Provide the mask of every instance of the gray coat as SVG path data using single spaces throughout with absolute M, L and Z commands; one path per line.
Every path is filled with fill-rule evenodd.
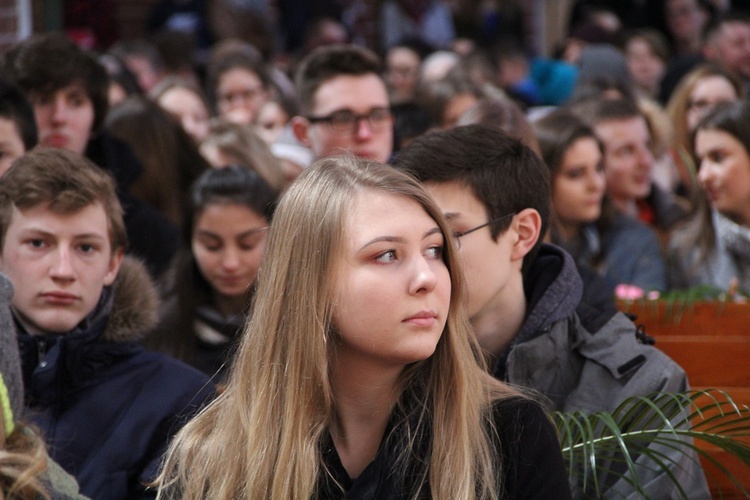
M 612 411 L 625 399 L 632 396 L 644 396 L 656 392 L 678 392 L 690 389 L 684 370 L 657 348 L 640 343 L 636 337 L 636 327 L 630 319 L 621 313 L 604 313 L 580 303 L 581 283 L 572 258 L 560 248 L 545 244 L 529 271 L 526 283 L 528 306 L 527 316 L 523 326 L 506 353 L 495 363 L 494 374 L 508 382 L 537 390 L 549 399 L 554 410 L 566 412 L 581 412 Z M 710 498 L 704 474 L 696 456 L 675 454 L 673 450 L 660 450 L 675 457 L 676 464 L 671 469 L 691 499 Z M 650 498 L 672 498 L 675 489 L 667 475 L 653 470 L 655 465 L 644 462 L 639 469 L 640 480 Z M 637 497 L 631 486 L 621 480 L 608 485 L 606 497 Z

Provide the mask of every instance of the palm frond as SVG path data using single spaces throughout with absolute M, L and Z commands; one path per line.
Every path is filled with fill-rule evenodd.
M 641 497 L 648 498 L 641 476 L 647 472 L 665 474 L 674 484 L 674 489 L 683 499 L 688 497 L 678 477 L 685 463 L 697 462 L 700 455 L 724 474 L 746 495 L 750 495 L 727 468 L 696 443 L 702 442 L 720 449 L 739 459 L 750 468 L 750 408 L 735 403 L 727 393 L 714 389 L 677 393 L 659 393 L 629 398 L 611 412 L 573 413 L 554 412 L 553 417 L 559 433 L 563 454 L 567 464 L 571 485 L 586 495 L 600 496 L 614 482 L 624 479 Z

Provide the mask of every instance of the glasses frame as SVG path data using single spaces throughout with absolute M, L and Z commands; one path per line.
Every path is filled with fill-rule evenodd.
M 517 215 L 517 212 L 513 212 L 487 222 L 470 229 L 463 231 L 453 231 L 453 236 L 459 247 L 460 247 L 460 238 L 490 225 L 501 221 L 514 216 Z
M 376 125 L 372 123 L 372 118 L 373 114 L 385 111 L 388 119 L 392 121 L 393 117 L 390 107 L 380 107 L 371 109 L 368 113 L 358 114 L 347 109 L 335 111 L 325 116 L 304 116 L 311 124 L 324 123 L 330 127 L 334 131 L 338 133 L 354 133 L 362 120 L 366 120 L 370 128 L 374 131 L 380 131 L 385 123 Z M 343 112 L 350 113 L 354 119 L 350 127 L 345 128 L 337 128 L 333 123 L 335 115 Z

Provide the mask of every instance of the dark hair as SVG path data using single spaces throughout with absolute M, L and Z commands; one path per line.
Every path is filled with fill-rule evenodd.
M 361 76 L 373 74 L 380 78 L 382 67 L 381 62 L 377 55 L 368 49 L 352 45 L 331 45 L 318 48 L 312 52 L 301 61 L 295 75 L 295 82 L 298 94 L 298 99 L 301 113 L 306 114 L 311 112 L 318 89 L 326 82 L 336 77 L 344 75 L 351 76 Z
M 702 34 L 704 43 L 707 43 L 716 36 L 719 32 L 726 24 L 737 23 L 741 23 L 746 24 L 750 23 L 750 17 L 744 10 L 730 10 L 722 14 L 714 17 L 705 27 Z
M 433 124 L 430 114 L 424 107 L 414 102 L 403 102 L 405 103 L 396 104 L 391 107 L 392 114 L 394 119 L 393 130 L 393 149 L 394 153 L 398 153 L 403 147 L 415 138 L 421 135 L 431 128 Z
M 29 151 L 38 143 L 38 133 L 33 108 L 22 92 L 16 87 L 1 81 L 0 82 L 0 117 L 12 122 L 19 134 L 24 145 L 25 151 Z
M 413 52 L 418 57 L 420 61 L 424 60 L 428 55 L 435 50 L 427 43 L 423 40 L 417 37 L 407 37 L 392 45 L 385 50 L 385 55 L 388 55 L 392 51 L 396 49 L 407 49 Z
M 418 138 L 401 152 L 396 162 L 396 167 L 409 171 L 422 182 L 445 182 L 456 181 L 466 184 L 485 208 L 489 219 L 493 220 L 529 208 L 537 210 L 542 218 L 541 235 L 546 234 L 550 210 L 550 191 L 549 172 L 539 156 L 517 139 L 511 137 L 499 130 L 479 125 L 469 125 L 442 131 L 432 131 Z M 496 239 L 510 227 L 511 220 L 507 218 L 494 223 L 490 227 L 492 238 Z M 542 237 L 524 260 L 524 270 L 533 259 L 542 241 Z
M 64 214 L 73 214 L 95 203 L 101 203 L 105 212 L 112 251 L 126 247 L 127 239 L 123 219 L 123 211 L 117 196 L 114 180 L 109 174 L 81 155 L 61 148 L 37 148 L 17 159 L 4 175 L 0 184 L 0 247 L 2 247 L 15 207 L 22 210 L 46 204 L 53 213 Z
M 603 155 L 603 146 L 592 128 L 566 109 L 559 109 L 534 122 L 533 126 L 538 140 L 542 158 L 551 172 L 551 185 L 554 185 L 554 180 L 562 164 L 564 155 L 577 140 L 584 138 L 594 139 Z M 605 195 L 602 205 L 602 212 L 595 226 L 603 233 L 609 228 L 613 215 L 610 202 Z M 573 243 L 569 241 L 564 241 L 559 230 L 559 222 L 554 211 L 551 211 L 550 237 L 553 243 L 567 246 Z M 590 258 L 588 264 L 595 267 L 599 265 L 604 256 L 603 249 L 600 248 L 598 252 Z
M 134 39 L 132 40 L 124 40 L 117 43 L 109 50 L 109 53 L 124 62 L 129 57 L 138 57 L 146 59 L 156 72 L 164 70 L 164 62 L 161 54 L 155 44 L 145 39 Z
M 131 96 L 112 108 L 107 118 L 106 125 L 107 129 L 112 135 L 128 144 L 143 168 L 128 190 L 128 194 L 154 207 L 175 224 L 179 225 L 184 205 L 184 195 L 195 180 L 204 170 L 210 168 L 208 162 L 203 158 L 194 142 L 176 119 L 154 102 L 142 96 Z
M 445 126 L 445 112 L 452 99 L 458 95 L 471 94 L 478 100 L 485 96 L 482 89 L 465 75 L 459 72 L 450 72 L 443 78 L 436 81 L 421 83 L 417 89 L 417 98 L 419 103 L 430 113 L 433 122 L 439 126 Z
M 46 34 L 33 36 L 21 42 L 9 50 L 2 59 L 2 74 L 23 90 L 27 96 L 31 93 L 50 94 L 74 84 L 81 83 L 87 96 L 92 102 L 94 113 L 91 135 L 100 130 L 108 110 L 108 98 L 109 78 L 105 69 L 94 56 L 82 50 L 63 34 Z
M 457 125 L 463 125 L 478 124 L 498 129 L 511 136 L 519 139 L 534 151 L 539 153 L 539 144 L 533 128 L 522 109 L 514 100 L 507 98 L 484 97 L 464 112 L 458 120 Z
M 270 74 L 265 63 L 259 53 L 255 52 L 253 47 L 242 44 L 234 45 L 232 44 L 219 46 L 212 56 L 207 69 L 207 85 L 209 96 L 214 106 L 217 100 L 216 91 L 219 81 L 224 74 L 234 69 L 243 69 L 256 75 L 260 81 L 263 88 L 267 90 L 272 89 L 272 82 Z
M 601 144 L 593 129 L 567 110 L 559 109 L 534 122 L 533 126 L 538 140 L 542 158 L 553 175 L 557 173 L 566 151 L 580 138 L 593 138 L 599 145 L 601 150 Z
M 584 100 L 571 105 L 569 108 L 573 114 L 577 116 L 587 124 L 593 127 L 597 124 L 608 121 L 616 121 L 625 120 L 636 117 L 642 117 L 646 119 L 635 100 L 628 98 L 609 99 L 601 96 Z
M 165 352 L 185 361 L 189 361 L 195 353 L 196 339 L 194 333 L 194 322 L 198 306 L 208 301 L 211 291 L 211 285 L 200 272 L 192 250 L 192 238 L 196 220 L 207 207 L 213 205 L 242 205 L 271 222 L 279 194 L 256 173 L 242 166 L 234 165 L 223 168 L 209 169 L 200 176 L 193 185 L 189 195 L 188 209 L 183 218 L 181 246 L 165 278 L 164 291 L 167 298 L 172 297 L 176 300 L 177 314 L 176 323 L 161 326 L 149 340 L 150 347 Z M 250 287 L 248 302 L 255 288 Z
M 633 31 L 628 35 L 624 44 L 625 49 L 633 40 L 642 40 L 647 44 L 649 48 L 663 63 L 668 64 L 670 57 L 670 52 L 669 43 L 664 35 L 657 30 L 650 28 L 643 28 Z
M 750 151 L 750 101 L 746 100 L 741 100 L 736 102 L 719 104 L 705 117 L 697 125 L 696 130 L 711 130 L 713 129 L 723 131 L 731 135 L 741 143 L 746 150 Z
M 110 83 L 113 83 L 121 87 L 127 96 L 141 94 L 142 91 L 134 74 L 120 58 L 112 54 L 103 54 L 98 57 L 99 63 L 104 67 L 110 78 Z
M 706 196 L 696 197 L 696 205 L 692 211 L 692 215 L 675 235 L 678 242 L 677 253 L 686 259 L 697 249 L 697 265 L 704 265 L 705 260 L 708 256 L 716 251 L 716 241 L 717 237 L 714 225 L 711 205 Z M 736 102 L 718 104 L 697 125 L 691 136 L 691 145 L 695 145 L 695 137 L 700 130 L 718 130 L 729 134 L 741 143 L 746 152 L 750 153 L 750 101 L 744 99 Z M 700 163 L 696 162 L 699 171 Z

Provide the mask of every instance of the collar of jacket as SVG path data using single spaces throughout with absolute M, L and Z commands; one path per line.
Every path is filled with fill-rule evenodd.
M 66 373 L 65 378 L 71 382 L 67 387 L 74 387 L 77 381 L 84 381 L 104 365 L 111 363 L 112 359 L 129 355 L 140 348 L 137 343 L 157 323 L 159 306 L 158 293 L 144 265 L 133 258 L 125 257 L 117 278 L 112 286 L 105 289 L 99 302 L 93 312 L 73 330 L 67 334 L 32 336 L 22 330 L 20 325 L 16 320 L 27 396 L 60 392 L 54 388 L 62 381 L 61 374 Z

